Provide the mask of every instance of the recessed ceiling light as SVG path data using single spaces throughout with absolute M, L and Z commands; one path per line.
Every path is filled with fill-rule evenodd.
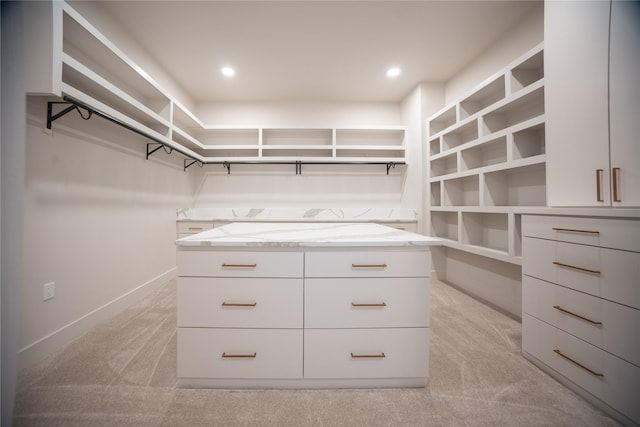
M 399 68 L 395 67 L 391 68 L 386 72 L 387 77 L 394 78 L 392 77 L 397 77 L 401 72 L 401 70 Z
M 221 70 L 222 74 L 228 77 L 234 76 L 235 75 L 235 71 L 233 68 L 229 67 L 223 67 Z

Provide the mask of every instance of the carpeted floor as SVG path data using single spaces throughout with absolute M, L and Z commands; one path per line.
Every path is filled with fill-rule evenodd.
M 617 426 L 615 422 L 529 363 L 521 355 L 521 324 L 445 284 L 433 283 L 432 291 L 430 378 L 426 389 L 300 390 L 210 390 L 176 388 L 176 282 L 172 281 L 145 299 L 104 324 L 96 328 L 38 366 L 20 373 L 14 419 L 14 426 L 375 426 Z

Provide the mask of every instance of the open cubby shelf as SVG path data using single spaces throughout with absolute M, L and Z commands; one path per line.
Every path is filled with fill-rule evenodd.
M 528 208 L 546 206 L 546 164 L 544 98 L 544 57 L 542 43 L 520 57 L 453 104 L 446 107 L 428 119 L 427 158 L 429 196 L 427 199 L 431 234 L 444 239 L 445 245 L 515 264 L 521 264 L 521 215 Z

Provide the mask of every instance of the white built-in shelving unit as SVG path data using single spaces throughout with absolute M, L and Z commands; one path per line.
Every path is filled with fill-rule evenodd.
M 389 164 L 406 164 L 405 139 L 405 126 L 380 126 L 343 128 L 329 127 L 305 128 L 274 128 L 257 126 L 233 127 L 206 124 L 162 87 L 113 43 L 66 2 L 53 2 L 46 5 L 50 8 L 52 36 L 51 53 L 52 94 L 59 96 L 65 100 L 125 126 L 152 139 L 155 143 L 174 149 L 198 163 L 265 163 L 274 162 L 297 163 L 376 163 Z M 66 107 L 57 107 L 53 115 Z
M 444 239 L 447 246 L 516 264 L 521 264 L 521 214 L 527 212 L 527 208 L 546 206 L 545 138 L 543 46 L 539 45 L 475 88 L 457 102 L 442 109 L 427 120 L 427 182 L 429 196 L 426 201 L 430 218 L 431 234 Z

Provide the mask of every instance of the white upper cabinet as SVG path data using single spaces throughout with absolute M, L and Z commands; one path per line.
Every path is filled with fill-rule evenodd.
M 614 206 L 640 206 L 640 2 L 614 1 L 611 10 L 609 89 L 610 91 L 610 133 L 611 145 L 610 150 L 612 174 L 612 200 Z
M 547 198 L 549 206 L 640 206 L 640 175 L 637 170 L 640 150 L 636 141 L 640 133 L 638 124 L 640 75 L 640 19 L 638 2 L 580 1 L 550 1 L 545 3 L 545 97 L 547 156 Z

